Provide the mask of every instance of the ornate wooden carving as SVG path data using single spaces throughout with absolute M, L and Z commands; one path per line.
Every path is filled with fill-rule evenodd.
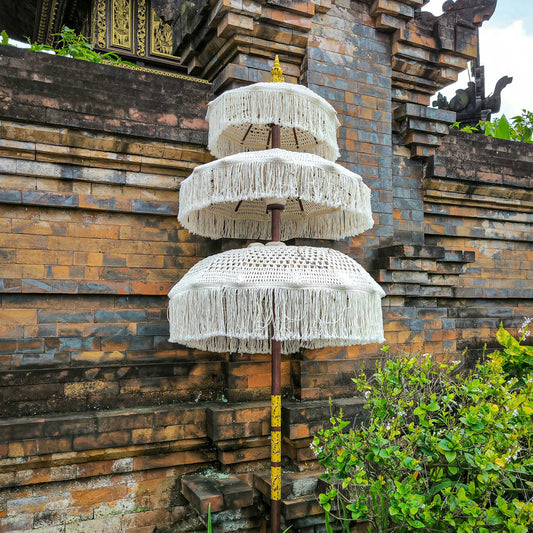
M 151 0 L 93 0 L 93 15 L 92 26 L 93 46 L 97 49 L 105 51 L 115 51 L 126 58 L 130 57 L 137 61 L 142 58 L 148 63 L 164 63 L 175 66 L 179 66 L 180 58 L 173 55 L 173 41 L 172 28 L 153 9 Z

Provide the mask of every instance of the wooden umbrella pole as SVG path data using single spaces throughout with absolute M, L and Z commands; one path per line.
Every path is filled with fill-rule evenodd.
M 271 533 L 281 533 L 281 341 L 274 339 L 272 334 L 271 344 L 272 362 L 271 391 Z M 284 204 L 268 204 L 267 208 L 271 213 L 272 241 L 277 242 L 281 241 L 281 213 L 284 208 Z M 271 125 L 272 148 L 280 148 L 280 125 Z M 273 299 L 273 320 L 275 320 L 275 299 Z

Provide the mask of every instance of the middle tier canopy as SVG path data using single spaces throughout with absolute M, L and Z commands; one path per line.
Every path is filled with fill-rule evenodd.
M 180 204 L 178 218 L 181 224 L 193 233 L 212 238 L 271 239 L 271 219 L 265 205 L 274 201 L 287 201 L 281 216 L 281 239 L 299 238 L 339 239 L 359 234 L 373 226 L 369 188 L 364 184 L 361 177 L 339 165 L 312 154 L 292 152 L 278 149 L 238 154 L 196 167 L 191 175 L 182 182 L 180 189 Z
M 336 135 L 340 123 L 337 119 L 335 109 L 324 99 L 304 86 L 286 83 L 271 83 L 263 82 L 225 92 L 209 104 L 207 115 L 209 126 L 208 148 L 215 157 L 219 158 L 249 150 L 262 150 L 272 147 L 271 125 L 281 125 L 281 148 L 293 151 L 313 153 L 332 161 L 338 159 L 339 153 Z

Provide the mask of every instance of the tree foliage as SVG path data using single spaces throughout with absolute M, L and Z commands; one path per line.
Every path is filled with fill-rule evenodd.
M 57 46 L 55 47 L 45 44 L 33 43 L 28 39 L 30 50 L 40 52 L 50 52 L 56 55 L 70 57 L 75 59 L 88 61 L 98 63 L 110 63 L 116 65 L 122 65 L 135 66 L 133 63 L 122 60 L 118 55 L 111 52 L 101 53 L 95 51 L 89 41 L 84 35 L 78 34 L 72 29 L 64 25 L 62 30 L 53 36 L 58 37 Z M 0 34 L 1 39 L 0 44 L 9 45 L 9 36 L 4 29 Z

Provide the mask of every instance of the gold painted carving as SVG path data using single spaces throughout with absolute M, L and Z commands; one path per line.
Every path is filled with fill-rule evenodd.
M 96 33 L 95 31 L 97 45 L 102 48 L 106 48 L 106 0 L 97 0 L 96 17 Z
M 171 26 L 163 22 L 163 20 L 156 14 L 155 10 L 151 9 L 151 54 L 175 57 L 172 54 L 172 30 Z
M 281 462 L 281 431 L 272 431 L 271 436 L 271 460 L 273 463 L 277 462 Z
M 111 42 L 112 46 L 116 46 L 130 50 L 132 49 L 132 31 L 131 0 L 112 0 L 112 7 L 111 11 L 112 15 L 112 35 Z
M 145 56 L 146 31 L 146 0 L 138 0 L 137 3 L 137 56 Z
M 160 75 L 168 77 L 190 81 L 200 83 L 207 85 L 212 85 L 209 81 L 202 79 L 177 73 L 164 71 L 147 67 L 141 67 L 136 65 L 118 64 L 113 63 L 114 66 L 121 68 Z M 110 61 L 109 64 L 112 64 Z
M 272 77 L 271 77 L 269 81 L 272 82 L 284 82 L 285 80 L 283 75 L 283 71 L 280 64 L 278 55 L 275 56 L 274 64 L 271 70 Z
M 42 43 L 45 41 L 47 25 L 50 9 L 50 0 L 42 0 L 41 16 L 39 22 L 37 37 L 37 42 Z
M 274 427 L 281 427 L 281 395 L 271 395 L 271 425 Z
M 59 0 L 42 0 L 40 16 L 38 23 L 38 29 L 36 38 L 36 42 L 41 44 L 54 45 L 54 33 L 53 29 L 56 21 Z
M 281 467 L 274 467 L 274 465 L 271 469 L 271 500 L 281 500 Z

